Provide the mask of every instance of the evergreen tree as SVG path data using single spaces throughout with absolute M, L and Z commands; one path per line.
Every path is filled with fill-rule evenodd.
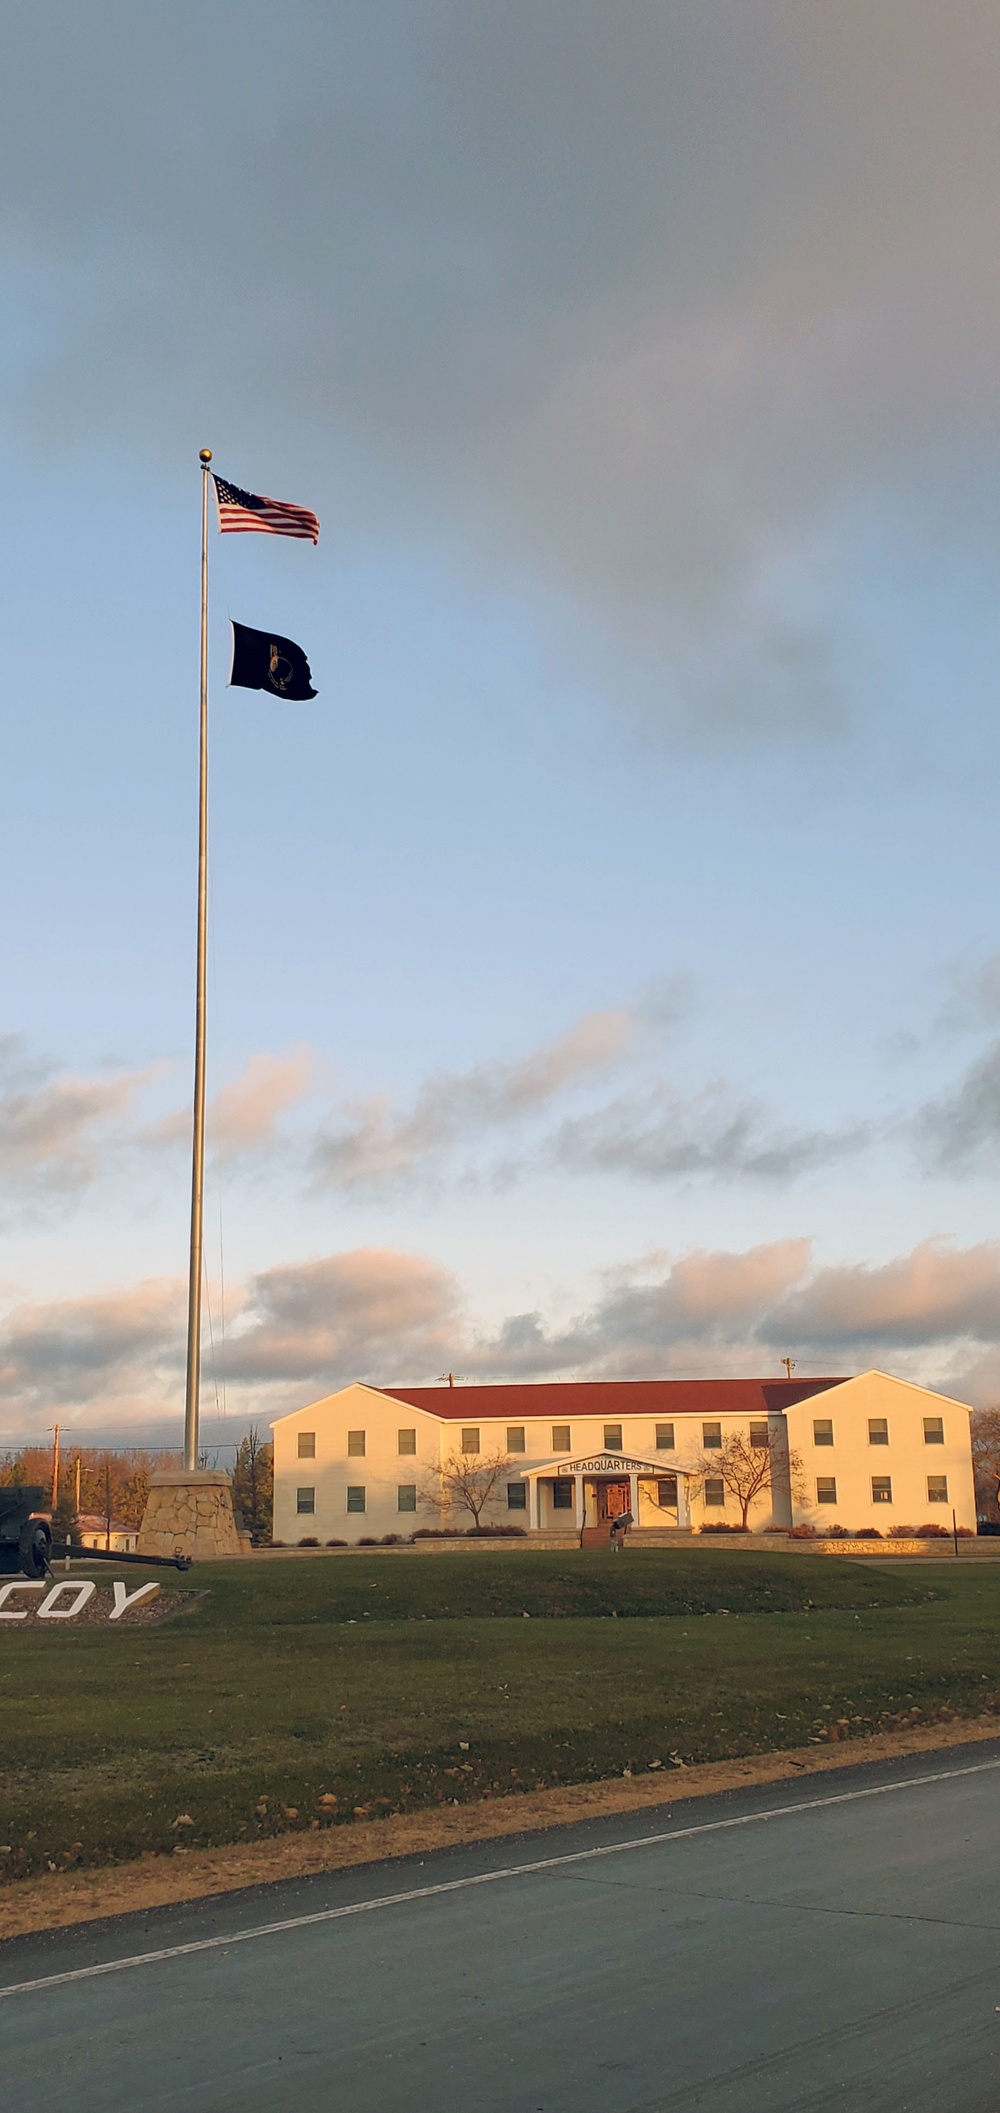
M 245 1529 L 255 1543 L 270 1541 L 273 1527 L 273 1446 L 268 1442 L 262 1441 L 257 1426 L 252 1426 L 241 1442 L 234 1466 L 232 1488 L 234 1508 L 242 1517 Z

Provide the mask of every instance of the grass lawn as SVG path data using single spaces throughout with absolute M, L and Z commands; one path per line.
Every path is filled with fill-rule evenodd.
M 193 1613 L 152 1629 L 8 1630 L 0 1635 L 0 1869 L 9 1880 L 54 1865 L 101 1863 L 198 1844 L 216 1844 L 431 1804 L 794 1746 L 829 1735 L 861 1734 L 907 1717 L 1000 1710 L 1000 1567 L 981 1565 L 914 1567 L 818 1558 L 632 1549 L 616 1560 L 603 1551 L 382 1557 L 213 1565 L 192 1574 L 209 1594 Z

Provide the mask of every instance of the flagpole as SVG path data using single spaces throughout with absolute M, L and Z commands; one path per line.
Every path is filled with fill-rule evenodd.
M 201 569 L 199 827 L 195 1052 L 192 1140 L 192 1164 L 184 1454 L 185 1471 L 198 1468 L 201 1346 L 201 1309 L 203 1266 L 203 1218 L 206 1056 L 207 862 L 208 840 L 208 541 L 210 450 L 202 448 Z

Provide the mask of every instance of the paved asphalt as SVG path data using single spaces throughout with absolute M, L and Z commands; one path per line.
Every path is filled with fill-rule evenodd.
M 861 2106 L 870 2113 L 996 2113 L 1000 2095 L 1000 1744 L 994 1742 L 655 1811 L 133 1916 L 0 1947 L 0 2097 L 61 2113 L 308 2113 L 334 2107 L 372 2113 L 644 2113 L 695 2107 L 706 2113 L 806 2113 Z

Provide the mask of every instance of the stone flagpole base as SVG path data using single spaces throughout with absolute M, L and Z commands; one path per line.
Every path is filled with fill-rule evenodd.
M 234 1518 L 229 1476 L 219 1470 L 188 1470 L 181 1468 L 157 1472 L 150 1475 L 149 1493 L 136 1549 L 140 1555 L 186 1555 L 196 1560 L 214 1556 L 240 1555 L 241 1545 Z

